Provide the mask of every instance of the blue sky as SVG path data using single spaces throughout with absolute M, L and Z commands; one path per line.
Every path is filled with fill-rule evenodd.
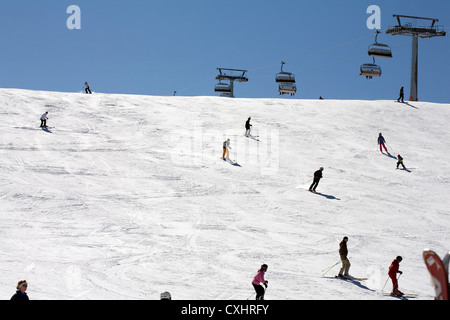
M 378 5 L 381 10 L 381 31 L 396 24 L 393 14 L 411 15 L 438 18 L 440 24 L 450 29 L 450 0 L 398 0 L 394 1 L 330 0 L 303 1 L 299 0 L 160 0 L 131 0 L 127 1 L 107 0 L 39 0 L 0 0 L 0 32 L 3 40 L 0 52 L 0 87 L 73 92 L 81 91 L 84 81 L 88 81 L 95 92 L 156 95 L 172 95 L 174 90 L 184 96 L 218 96 L 214 91 L 216 67 L 239 68 L 248 70 L 249 83 L 236 84 L 235 96 L 245 98 L 279 98 L 275 78 L 282 60 L 287 62 L 285 71 L 295 72 L 298 90 L 295 99 L 315 99 L 321 96 L 330 99 L 396 99 L 401 86 L 405 86 L 406 96 L 409 96 L 411 55 L 411 37 L 380 34 L 379 41 L 392 46 L 394 59 L 376 59 L 383 70 L 382 77 L 368 81 L 358 73 L 360 64 L 372 62 L 366 50 L 374 40 L 374 31 L 366 27 L 368 5 Z M 450 102 L 450 35 L 438 38 L 419 40 L 419 101 Z M 69 30 L 65 24 L 69 15 L 65 11 L 72 4 L 81 8 L 81 30 Z

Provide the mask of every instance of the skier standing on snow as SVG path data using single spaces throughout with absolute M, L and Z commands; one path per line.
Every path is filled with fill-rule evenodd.
M 387 149 L 385 145 L 386 142 L 383 136 L 382 137 L 382 133 L 379 133 L 378 142 L 378 143 L 380 147 L 380 152 L 382 152 L 383 154 L 382 148 L 384 148 L 384 150 L 388 153 Z
M 40 127 L 47 127 L 46 122 L 48 118 L 47 119 L 48 111 L 46 111 L 40 118 L 41 122 Z
M 225 160 L 229 160 L 229 149 L 231 149 L 230 144 L 230 139 L 228 138 L 227 140 L 223 142 L 223 154 L 222 159 Z
M 310 187 L 309 190 L 309 191 L 314 192 L 316 192 L 316 189 L 320 181 L 323 176 L 322 173 L 324 169 L 322 166 L 321 168 L 314 173 L 314 177 L 313 182 Z
M 84 87 L 86 94 L 92 94 L 92 93 L 87 82 L 85 82 Z
M 251 129 L 252 125 L 250 123 L 251 117 L 249 117 L 245 124 L 245 127 L 246 131 L 245 135 L 247 138 L 250 134 Z
M 400 102 L 400 98 L 402 103 L 404 102 L 404 87 L 401 87 L 399 97 L 397 101 L 398 102 Z
M 397 157 L 398 161 L 397 162 L 397 167 L 396 167 L 398 170 L 400 164 L 401 166 L 402 164 L 403 169 L 406 169 L 403 163 L 403 159 L 399 154 Z
M 339 246 L 339 252 L 340 258 L 342 262 L 342 266 L 339 272 L 338 277 L 342 278 L 346 278 L 350 276 L 348 274 L 350 266 L 351 266 L 350 262 L 347 257 L 348 253 L 347 245 L 348 239 L 348 237 L 344 237 Z
M 404 294 L 399 290 L 398 289 L 398 284 L 397 273 L 403 274 L 401 273 L 403 272 L 399 270 L 399 264 L 402 260 L 402 256 L 398 256 L 394 259 L 389 268 L 388 274 L 392 281 L 393 287 L 393 289 L 391 295 L 400 296 Z
M 268 281 L 264 279 L 264 275 L 268 268 L 267 264 L 263 264 L 254 277 L 252 284 L 256 292 L 256 300 L 264 300 L 265 289 L 266 289 L 268 285 Z

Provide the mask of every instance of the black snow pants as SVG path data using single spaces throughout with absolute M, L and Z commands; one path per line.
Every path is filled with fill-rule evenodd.
M 264 300 L 265 289 L 260 285 L 256 285 L 252 283 L 253 286 L 256 292 L 256 300 Z
M 313 182 L 310 187 L 309 190 L 315 191 L 320 181 L 320 179 L 314 179 Z

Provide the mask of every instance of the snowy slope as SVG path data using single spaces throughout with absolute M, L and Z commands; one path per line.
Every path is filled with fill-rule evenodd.
M 392 101 L 324 101 L 277 99 L 233 99 L 214 97 L 170 97 L 46 92 L 0 89 L 0 113 L 3 124 L 0 129 L 0 298 L 9 300 L 19 279 L 29 281 L 28 293 L 31 299 L 159 299 L 160 292 L 169 291 L 176 300 L 246 299 L 254 293 L 250 283 L 261 263 L 269 264 L 267 299 L 393 299 L 380 293 L 387 280 L 387 268 L 396 255 L 402 255 L 400 290 L 419 294 L 419 299 L 433 299 L 433 290 L 421 254 L 426 246 L 442 255 L 449 249 L 450 139 L 450 105 L 427 103 L 398 104 Z M 358 283 L 323 278 L 321 271 L 339 261 L 338 245 L 344 235 L 349 237 L 350 273 L 369 280 Z M 383 133 L 394 155 L 400 153 L 411 172 L 395 169 L 396 160 L 380 153 L 376 142 L 379 131 Z M 318 196 L 307 192 L 313 174 L 322 165 L 325 169 Z M 221 161 L 222 141 L 231 138 L 231 156 L 239 165 Z M 244 137 L 244 124 L 249 115 L 260 142 Z M 39 116 L 49 110 L 49 132 L 39 129 Z M 326 275 L 336 275 L 338 265 Z M 392 289 L 389 281 L 383 291 Z

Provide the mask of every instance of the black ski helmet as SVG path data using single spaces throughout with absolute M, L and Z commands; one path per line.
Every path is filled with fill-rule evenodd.
M 263 264 L 262 266 L 261 264 L 261 270 L 266 271 L 267 271 L 268 267 L 268 265 L 267 264 Z
M 397 256 L 396 259 L 396 260 L 400 262 L 401 261 L 403 260 L 401 256 Z

